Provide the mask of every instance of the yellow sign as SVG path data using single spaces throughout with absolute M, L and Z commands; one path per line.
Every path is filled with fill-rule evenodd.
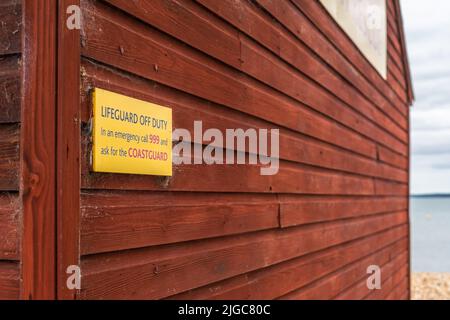
M 172 110 L 168 108 L 101 89 L 95 88 L 93 95 L 93 171 L 100 172 L 135 174 L 167 176 L 172 176 Z

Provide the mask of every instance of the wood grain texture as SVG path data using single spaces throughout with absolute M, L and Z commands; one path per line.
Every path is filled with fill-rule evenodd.
M 398 0 L 388 0 L 388 80 L 383 80 L 317 1 L 301 0 L 280 1 L 268 0 L 241 1 L 115 0 L 3 0 L 0 9 L 0 299 L 126 299 L 239 299 L 313 298 L 324 299 L 406 299 L 409 294 L 409 106 L 413 96 Z M 202 120 L 205 128 L 280 128 L 280 172 L 275 176 L 260 176 L 260 166 L 176 165 L 172 178 L 92 173 L 89 168 L 90 140 L 87 128 L 92 112 L 90 93 L 95 86 L 172 108 L 174 128 L 192 129 L 193 120 Z M 83 32 L 65 29 L 65 8 L 80 3 L 83 9 Z M 367 264 L 379 264 L 383 269 L 382 290 L 370 293 L 365 285 Z M 66 266 L 82 265 L 82 291 L 66 290 Z
M 80 30 L 69 30 L 66 26 L 67 8 L 72 5 L 80 5 L 78 0 L 60 0 L 58 4 L 58 48 L 57 54 L 58 58 L 57 73 L 58 90 L 57 95 L 57 125 L 56 144 L 57 156 L 56 160 L 57 172 L 56 188 L 57 186 L 56 207 L 57 231 L 57 299 L 75 299 L 77 291 L 67 289 L 66 281 L 68 276 L 66 272 L 68 266 L 80 264 L 80 178 L 80 96 L 79 92 L 80 84 Z
M 365 300 L 382 300 L 386 298 L 392 291 L 394 291 L 399 282 L 408 277 L 409 269 L 409 263 L 403 263 L 399 268 L 392 273 L 392 274 L 382 278 L 382 286 L 383 290 L 370 291 L 367 295 L 367 287 L 362 285 L 363 284 L 359 284 L 359 286 L 366 289 L 361 290 L 362 294 L 366 293 L 364 297 Z M 404 286 L 403 289 L 408 286 Z
M 21 64 L 19 55 L 11 55 L 13 56 L 0 57 L 0 123 L 13 123 L 20 122 L 20 99 L 21 95 L 20 72 Z
M 120 192 L 110 193 L 102 192 L 82 193 L 81 222 L 81 250 L 83 254 L 89 254 L 194 240 L 275 228 L 279 227 L 279 208 L 275 195 L 262 196 L 211 194 L 144 193 Z
M 406 184 L 394 183 L 386 181 L 376 180 L 375 181 L 375 194 L 381 196 L 391 195 L 402 196 L 406 198 L 409 196 L 409 186 Z
M 221 21 L 211 13 L 190 2 L 179 3 L 175 1 L 146 1 L 134 2 L 118 0 L 110 0 L 109 2 L 158 28 L 168 32 L 175 37 L 223 61 L 229 60 L 220 58 L 228 53 L 224 52 L 219 56 L 217 48 L 204 47 L 206 43 L 210 43 L 209 38 L 221 39 L 225 38 L 232 42 L 231 48 L 235 48 L 239 55 L 240 64 L 237 68 L 272 87 L 285 93 L 293 98 L 310 105 L 314 103 L 303 96 L 302 92 L 312 92 L 315 99 L 329 99 L 328 104 L 336 106 L 326 111 L 334 118 L 345 119 L 360 118 L 360 123 L 353 122 L 353 127 L 360 125 L 360 130 L 372 130 L 371 137 L 385 136 L 385 132 L 380 131 L 380 127 L 390 129 L 399 140 L 405 141 L 407 136 L 405 131 L 401 129 L 372 106 L 368 100 L 358 95 L 353 86 L 343 83 L 342 79 L 330 72 L 328 68 L 314 58 L 305 47 L 296 45 L 293 40 L 271 23 L 261 18 L 249 15 L 245 7 L 251 5 L 244 1 L 238 6 L 227 2 L 223 4 L 215 3 L 215 7 L 230 8 L 230 15 L 240 22 L 255 20 L 268 29 L 257 31 L 258 35 L 263 33 L 276 35 L 279 39 L 274 45 L 280 50 L 270 54 L 259 45 L 243 34 L 237 34 L 233 28 Z M 287 55 L 294 52 L 298 67 L 307 77 L 298 72 L 287 64 L 283 64 L 279 58 L 291 57 L 285 62 L 291 62 L 294 55 Z M 200 30 L 205 30 L 201 34 L 195 33 L 187 35 L 185 25 L 194 25 Z M 320 87 L 313 84 L 311 80 L 317 81 L 335 95 L 330 95 Z M 231 57 L 230 65 L 234 66 L 235 59 Z M 174 20 L 179 24 L 167 25 Z M 155 14 L 151 15 L 144 14 L 151 11 Z M 378 127 L 372 122 L 366 120 L 373 120 Z M 331 110 L 337 110 L 331 115 Z M 254 32 L 255 28 L 249 28 Z M 353 110 L 353 106 L 359 106 Z
M 0 190 L 7 191 L 19 191 L 19 139 L 20 132 L 19 125 L 15 124 L 0 124 Z
M 4 261 L 0 261 L 0 300 L 18 300 L 20 297 L 20 266 L 18 262 Z
M 407 288 L 409 285 L 408 277 L 407 277 L 409 265 L 404 265 L 402 269 L 397 273 L 394 276 L 392 281 L 393 283 L 392 291 L 387 295 L 383 299 L 390 300 L 407 300 L 408 298 L 408 291 L 404 289 Z
M 383 147 L 384 146 L 378 146 L 378 159 L 383 162 L 387 163 L 398 168 L 408 169 L 409 167 L 408 161 L 408 157 L 405 157 L 388 149 Z
M 275 264 L 335 245 L 357 239 L 407 222 L 405 213 L 395 213 L 356 220 L 349 222 L 337 222 L 315 226 L 265 232 L 230 238 L 219 239 L 189 244 L 129 251 L 118 253 L 88 256 L 82 260 L 83 278 L 81 298 L 90 299 L 126 298 L 143 299 L 163 298 L 187 290 Z
M 315 25 L 322 32 L 331 40 L 342 53 L 352 64 L 356 68 L 362 72 L 363 76 L 376 87 L 388 100 L 392 101 L 399 112 L 405 115 L 407 114 L 408 101 L 402 99 L 377 72 L 364 57 L 361 53 L 340 28 L 336 22 L 328 15 L 324 7 L 319 2 L 304 0 L 291 0 Z
M 282 297 L 350 298 L 371 298 L 363 282 L 367 264 L 379 263 L 386 275 L 379 298 L 404 298 L 408 291 L 408 223 L 409 149 L 408 72 L 395 3 L 388 4 L 388 80 L 382 79 L 318 2 L 297 0 L 287 1 L 256 0 L 252 1 L 165 1 L 81 0 L 84 18 L 81 40 L 81 94 L 79 118 L 82 122 L 81 140 L 75 142 L 77 133 L 72 129 L 65 144 L 74 150 L 80 142 L 79 186 L 71 183 L 72 201 L 81 187 L 81 203 L 72 212 L 73 220 L 80 209 L 80 251 L 83 274 L 82 289 L 76 296 L 81 299 L 163 299 L 273 299 Z M 187 128 L 191 133 L 193 120 L 202 120 L 205 128 L 280 128 L 280 171 L 276 176 L 261 177 L 258 166 L 236 166 L 178 165 L 172 178 L 92 173 L 89 166 L 91 143 L 88 128 L 92 110 L 90 94 L 95 86 L 172 108 L 174 128 Z M 71 95 L 71 110 L 75 112 L 75 97 Z M 75 168 L 74 153 L 67 168 Z M 75 262 L 77 247 L 72 245 L 71 253 Z M 249 152 L 248 147 L 236 151 Z
M 381 289 L 377 290 L 370 290 L 367 286 L 367 276 L 369 275 L 362 273 L 367 270 L 362 269 L 359 273 L 360 279 L 357 283 L 350 286 L 345 291 L 333 298 L 337 300 L 360 300 L 367 299 L 367 295 L 376 295 L 380 297 L 385 297 L 391 293 L 393 289 L 389 282 L 390 282 L 396 273 L 407 265 L 407 252 L 403 251 L 399 256 L 395 256 L 386 262 L 382 262 L 374 261 L 373 264 L 379 263 L 381 274 Z M 347 276 L 348 278 L 350 272 L 355 270 L 348 270 L 347 274 L 341 275 L 339 280 L 344 281 Z
M 23 31 L 24 35 L 23 62 L 23 87 L 21 127 L 21 200 L 23 208 L 22 270 L 22 283 L 21 298 L 26 299 L 55 299 L 55 160 L 56 64 L 56 17 L 57 11 L 56 0 L 23 0 Z
M 22 52 L 21 51 L 22 21 L 21 0 L 4 0 L 0 2 L 0 55 L 13 54 Z
M 122 190 L 124 185 L 130 190 L 184 191 L 207 192 L 235 192 L 284 193 L 324 195 L 394 195 L 403 194 L 403 190 L 407 190 L 407 184 L 395 184 L 355 175 L 325 171 L 311 167 L 299 165 L 281 161 L 278 173 L 272 176 L 262 176 L 260 171 L 261 165 L 249 165 L 245 166 L 236 164 L 221 165 L 213 164 L 184 164 L 174 166 L 172 178 L 163 178 L 155 176 L 147 176 L 106 174 L 90 172 L 88 166 L 82 167 L 82 188 L 90 189 Z M 84 162 L 87 163 L 88 153 L 84 152 Z M 209 182 L 204 184 L 197 182 L 200 176 L 202 181 Z M 236 181 L 236 177 L 243 179 Z M 379 189 L 374 189 L 377 184 Z
M 83 71 L 82 119 L 86 125 L 92 112 L 90 94 L 91 88 L 98 87 L 155 103 L 171 107 L 173 111 L 173 127 L 187 129 L 194 137 L 193 122 L 201 118 L 203 129 L 216 128 L 224 132 L 227 128 L 258 129 L 272 128 L 273 124 L 261 120 L 255 117 L 222 107 L 162 85 L 156 85 L 152 82 L 141 79 L 132 75 L 116 72 L 88 61 L 84 61 L 82 65 Z M 286 129 L 280 128 L 280 158 L 285 160 L 353 173 L 400 182 L 406 182 L 408 178 L 406 171 L 399 170 L 390 164 L 368 159 L 359 155 L 322 142 Z M 319 138 L 326 137 L 313 128 L 319 128 L 321 132 L 325 132 L 329 128 L 321 122 L 316 127 L 312 120 L 309 133 Z M 335 137 L 329 136 L 330 144 L 334 141 Z M 246 148 L 237 150 L 248 152 L 248 145 Z
M 237 2 L 227 1 L 227 5 L 221 5 L 217 2 L 208 0 L 200 0 L 199 2 L 210 10 L 228 21 L 250 37 L 257 41 L 285 61 L 328 90 L 356 111 L 361 116 L 372 120 L 379 124 L 383 123 L 392 133 L 404 136 L 405 132 L 399 129 L 398 125 L 405 130 L 406 124 L 405 119 L 394 109 L 390 108 L 386 100 L 378 99 L 379 95 L 370 90 L 370 85 L 366 82 L 362 82 L 355 72 L 351 73 L 346 67 L 347 62 L 336 53 L 336 49 L 326 43 L 323 36 L 314 29 L 309 22 L 296 11 L 288 1 L 262 1 L 255 5 L 247 1 Z M 262 6 L 268 11 L 290 30 L 299 34 L 298 30 L 302 30 L 301 38 L 297 39 L 285 29 L 278 26 L 273 21 L 271 16 L 260 9 L 258 5 Z M 326 47 L 328 51 L 320 60 L 309 51 L 318 46 Z M 349 77 L 352 82 L 348 83 L 332 70 L 327 64 L 334 61 L 333 65 L 337 70 L 344 71 L 344 75 Z M 262 59 L 247 61 L 243 58 L 243 66 L 245 70 L 246 64 L 258 64 Z M 253 28 L 249 21 L 257 21 L 259 28 Z M 277 39 L 268 39 L 267 34 L 277 35 Z M 334 60 L 339 58 L 340 66 Z M 308 37 L 314 38 L 314 42 L 310 41 Z M 371 92 L 372 96 L 367 93 Z M 394 123 L 391 118 L 395 119 Z
M 287 29 L 302 42 L 303 42 L 320 57 L 323 59 L 324 63 L 340 74 L 357 89 L 384 113 L 398 124 L 404 129 L 406 129 L 405 113 L 395 109 L 400 106 L 389 99 L 384 95 L 382 90 L 378 90 L 366 76 L 363 70 L 359 70 L 352 65 L 353 61 L 340 51 L 327 36 L 320 31 L 322 25 L 317 28 L 314 24 L 314 19 L 318 19 L 316 11 L 312 21 L 302 11 L 297 9 L 293 3 L 288 1 L 280 2 L 268 0 L 257 0 L 258 4 L 262 6 L 268 13 L 274 17 Z M 321 23 L 330 23 L 329 17 L 328 22 L 324 19 Z M 209 3 L 212 1 L 206 0 L 200 0 Z
M 391 276 L 393 271 L 403 266 L 406 262 L 405 241 L 402 246 L 398 246 L 373 253 L 368 257 L 364 258 L 333 273 L 303 288 L 294 291 L 279 298 L 283 300 L 329 300 L 334 299 L 355 300 L 364 299 L 364 293 L 370 292 L 367 288 L 367 266 L 374 265 L 380 266 L 382 275 L 387 276 Z M 351 286 L 353 279 L 364 279 L 360 281 L 355 289 Z M 391 261 L 391 255 L 398 256 Z M 365 286 L 362 294 L 359 289 Z M 364 281 L 364 286 L 361 285 Z
M 20 126 L 16 123 L 20 122 L 21 84 L 20 80 L 21 64 L 20 54 L 21 50 L 22 24 L 21 0 L 0 0 L 0 300 L 14 300 L 20 298 L 20 278 L 21 226 L 21 207 L 18 194 L 20 175 L 19 146 Z M 2 191 L 14 191 L 12 192 L 1 192 Z
M 334 197 L 301 197 L 285 195 L 279 195 L 280 207 L 280 223 L 282 227 L 286 227 L 304 224 L 321 222 L 333 220 L 358 217 L 368 215 L 373 215 L 406 210 L 408 206 L 407 199 L 400 197 L 374 197 L 370 198 L 360 197 L 348 197 L 344 198 Z
M 305 197 L 265 195 L 254 196 L 243 194 L 193 194 L 130 192 L 102 192 L 87 192 L 82 195 L 81 245 L 83 254 L 89 254 L 201 239 L 280 227 L 285 227 L 357 217 L 406 210 L 408 202 L 402 198 L 351 198 L 347 199 L 319 197 Z
M 262 269 L 218 282 L 169 297 L 169 299 L 179 300 L 226 299 L 274 299 L 280 297 L 309 284 L 364 257 L 373 252 L 387 248 L 395 248 L 406 242 L 406 226 L 399 226 L 340 246 L 328 248 L 318 252 L 306 255 Z
M 305 108 L 303 104 L 298 101 L 272 90 L 234 70 L 227 68 L 184 46 L 174 46 L 166 36 L 125 17 L 100 6 L 95 6 L 94 9 L 85 9 L 86 15 L 93 18 L 85 22 L 85 45 L 82 49 L 82 53 L 86 56 L 146 78 L 158 81 L 167 85 L 243 112 L 257 116 L 279 125 L 296 130 L 307 123 L 306 119 L 310 118 L 309 113 L 319 112 L 328 115 L 332 112 L 339 122 L 345 124 L 344 129 L 357 131 L 365 136 L 358 135 L 354 132 L 346 133 L 352 135 L 351 141 L 357 144 L 361 143 L 361 147 L 370 146 L 367 140 L 373 137 L 365 127 L 359 125 L 362 119 L 355 120 L 354 117 L 342 117 L 339 107 L 328 97 L 315 91 L 302 90 L 297 92 L 300 98 L 311 100 L 313 110 Z M 388 135 L 380 139 L 388 148 L 391 142 L 399 153 L 406 154 L 406 146 Z M 104 33 L 117 35 L 114 39 L 103 35 L 97 31 L 102 29 Z M 214 83 L 215 85 L 206 89 L 201 83 Z M 117 40 L 122 44 L 123 53 L 117 49 Z M 150 53 L 147 55 L 141 55 L 138 50 L 143 50 Z M 350 141 L 337 134 L 341 141 Z M 195 78 L 199 80 L 194 82 L 187 80 Z
M 16 260 L 20 259 L 20 221 L 21 211 L 18 193 L 0 193 L 0 260 Z

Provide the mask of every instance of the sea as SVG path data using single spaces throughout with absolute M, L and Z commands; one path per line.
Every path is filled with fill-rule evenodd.
M 450 272 L 450 196 L 430 196 L 428 197 L 411 197 L 410 202 L 411 241 L 412 263 L 412 272 Z

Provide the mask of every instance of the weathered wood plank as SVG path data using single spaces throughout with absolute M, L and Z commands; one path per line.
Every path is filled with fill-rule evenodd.
M 360 284 L 359 286 L 363 288 L 365 287 L 365 290 L 363 289 L 360 291 L 367 294 L 364 297 L 365 300 L 383 300 L 387 296 L 394 290 L 396 285 L 403 279 L 408 277 L 408 270 L 409 266 L 406 259 L 404 264 L 400 266 L 401 267 L 394 271 L 394 273 L 389 276 L 382 276 L 382 290 L 368 291 L 366 285 Z M 406 292 L 408 286 L 404 286 L 403 288 Z
M 81 198 L 81 254 L 88 254 L 141 247 L 229 235 L 279 227 L 278 214 L 278 204 L 275 195 L 242 195 L 211 194 L 135 192 L 110 193 L 106 192 L 84 192 Z
M 347 36 L 338 28 L 336 23 L 329 18 L 329 16 L 323 7 L 317 1 L 301 0 L 293 0 L 293 2 L 316 26 L 320 30 L 324 33 L 327 37 L 358 70 L 360 70 L 370 83 L 373 83 L 376 87 L 388 100 L 393 102 L 397 110 L 404 115 L 409 111 L 407 110 L 408 102 L 397 95 L 397 94 L 385 81 L 370 64 L 358 50 L 355 50 L 355 46 Z
M 91 88 L 98 87 L 141 99 L 147 101 L 171 107 L 173 111 L 173 128 L 182 128 L 190 131 L 192 138 L 194 135 L 193 122 L 202 119 L 203 130 L 210 128 L 215 128 L 224 132 L 228 129 L 236 128 L 249 129 L 264 129 L 271 128 L 273 124 L 262 120 L 194 97 L 176 90 L 135 77 L 102 67 L 95 63 L 84 61 L 82 65 L 83 72 L 82 120 L 87 123 L 92 112 L 91 99 Z M 345 151 L 317 140 L 309 138 L 287 129 L 280 128 L 280 158 L 286 160 L 332 169 L 374 177 L 401 182 L 406 182 L 408 178 L 407 172 L 370 159 L 362 157 L 351 152 Z M 311 119 L 311 125 L 305 128 L 304 132 L 316 135 L 320 138 L 332 139 L 331 144 L 337 138 L 326 133 L 327 126 L 322 123 L 315 125 Z M 250 152 L 248 147 L 236 149 L 245 152 Z M 360 146 L 353 144 L 355 150 Z M 321 127 L 320 131 L 315 129 Z M 327 136 L 320 134 L 324 132 Z
M 409 185 L 390 182 L 388 181 L 375 180 L 375 194 L 380 196 L 393 195 L 399 196 L 408 197 L 409 193 Z
M 257 0 L 259 4 L 295 35 L 301 41 L 317 54 L 329 65 L 347 79 L 364 94 L 367 98 L 375 103 L 385 114 L 393 119 L 405 129 L 408 126 L 405 120 L 406 112 L 404 105 L 398 100 L 390 100 L 386 93 L 377 86 L 383 82 L 373 82 L 366 74 L 367 70 L 362 69 L 354 66 L 354 59 L 358 57 L 356 50 L 352 49 L 352 55 L 349 59 L 346 53 L 339 48 L 335 47 L 333 40 L 327 33 L 323 34 L 320 30 L 327 24 L 334 24 L 334 31 L 340 29 L 328 17 L 320 17 L 323 12 L 319 11 L 312 12 L 313 18 L 311 21 L 306 14 L 297 8 L 296 5 L 288 1 L 281 2 L 266 0 Z M 317 22 L 318 16 L 321 20 Z M 404 110 L 402 113 L 398 108 Z
M 213 239 L 206 242 L 198 242 L 181 245 L 156 247 L 119 253 L 97 255 L 85 257 L 82 262 L 83 277 L 81 298 L 88 299 L 128 298 L 141 299 L 151 299 L 162 298 L 211 283 L 288 260 L 309 253 L 366 236 L 406 223 L 406 214 L 398 213 L 360 219 L 350 222 L 338 222 L 306 227 L 263 232 L 235 237 Z
M 235 299 L 248 299 L 252 300 L 267 299 L 274 299 L 308 284 L 365 256 L 370 252 L 375 252 L 385 247 L 390 247 L 401 239 L 406 243 L 406 226 L 401 226 L 371 236 L 335 247 L 328 248 L 320 252 L 306 255 L 295 259 L 239 276 L 192 290 L 170 297 L 175 300 L 195 300 L 216 299 L 220 300 Z
M 384 300 L 397 300 L 408 299 L 408 289 L 409 283 L 407 275 L 409 266 L 405 265 L 399 272 L 394 275 L 393 283 L 394 283 L 392 291 L 387 295 L 384 297 Z
M 375 195 L 374 179 L 361 176 L 329 171 L 280 160 L 278 172 L 274 175 L 261 175 L 261 170 L 264 166 L 260 164 L 252 165 L 229 164 L 225 165 L 217 164 L 194 164 L 193 157 L 190 164 L 174 165 L 173 170 L 173 176 L 167 178 L 155 176 L 133 175 L 91 172 L 88 164 L 89 155 L 88 146 L 83 142 L 83 154 L 81 187 L 85 189 L 128 190 L 188 191 L 203 192 L 237 192 L 282 193 L 338 195 Z M 388 195 L 391 191 L 397 194 L 398 188 L 379 190 Z M 199 177 L 205 182 L 199 184 Z
M 355 198 L 347 199 L 315 197 L 310 198 L 289 196 L 261 195 L 255 196 L 243 194 L 193 194 L 133 192 L 86 192 L 82 194 L 81 245 L 83 254 L 89 254 L 149 246 L 235 234 L 279 227 L 279 213 L 282 227 L 327 221 L 360 216 L 407 210 L 407 200 L 400 198 Z
M 262 81 L 268 85 L 287 94 L 296 100 L 302 97 L 302 91 L 315 92 L 314 96 L 320 96 L 331 101 L 337 107 L 328 109 L 328 113 L 337 110 L 331 117 L 342 119 L 359 118 L 358 122 L 353 122 L 353 126 L 357 126 L 361 130 L 372 128 L 372 137 L 383 136 L 387 133 L 380 129 L 387 129 L 400 140 L 406 141 L 406 132 L 396 125 L 372 105 L 369 100 L 364 98 L 355 91 L 353 87 L 334 74 L 322 63 L 315 59 L 305 47 L 297 44 L 277 27 L 261 18 L 249 15 L 246 6 L 251 6 L 246 2 L 242 2 L 239 6 L 228 3 L 219 5 L 223 8 L 235 9 L 232 16 L 241 23 L 245 21 L 254 21 L 258 28 L 248 28 L 252 30 L 258 30 L 260 25 L 268 28 L 258 34 L 272 34 L 280 38 L 275 45 L 279 50 L 273 50 L 275 55 L 268 53 L 244 35 L 240 35 L 231 27 L 209 12 L 190 2 L 179 3 L 175 1 L 164 2 L 160 0 L 134 2 L 119 0 L 110 0 L 109 2 L 148 23 L 197 48 L 202 51 L 234 66 L 237 59 L 233 56 L 225 57 L 226 52 L 219 55 L 216 48 L 212 49 L 203 45 L 211 43 L 210 39 L 225 39 L 231 42 L 230 47 L 239 54 L 240 63 L 236 68 Z M 298 68 L 308 76 L 311 80 L 298 73 L 295 69 L 280 61 L 280 57 L 285 58 L 287 53 L 294 53 L 287 60 L 290 64 L 294 59 Z M 188 34 L 185 31 L 187 25 L 195 25 L 203 32 Z M 314 80 L 332 92 L 333 96 L 329 94 L 320 87 L 313 85 Z M 144 13 L 151 10 L 155 14 L 149 15 Z M 226 51 L 228 46 L 222 45 L 222 51 Z M 174 19 L 178 24 L 169 23 Z M 302 102 L 306 101 L 307 97 L 303 97 Z M 340 100 L 335 99 L 333 95 L 337 96 Z
M 280 128 L 281 164 L 278 176 L 260 176 L 260 166 L 227 166 L 185 165 L 175 166 L 172 178 L 92 173 L 89 168 L 90 144 L 87 129 L 81 135 L 80 167 L 82 196 L 81 209 L 81 245 L 83 281 L 78 297 L 86 299 L 129 298 L 274 298 L 301 291 L 309 296 L 334 297 L 352 290 L 351 298 L 367 296 L 361 281 L 365 263 L 380 263 L 390 279 L 394 279 L 393 257 L 408 248 L 406 243 L 408 216 L 408 116 L 406 90 L 401 77 L 405 71 L 399 64 L 398 39 L 390 33 L 390 56 L 388 81 L 382 80 L 326 15 L 317 3 L 300 6 L 301 0 L 285 1 L 222 2 L 203 0 L 198 2 L 109 0 L 105 2 L 83 0 L 84 20 L 82 36 L 81 118 L 84 128 L 91 115 L 90 92 L 93 87 L 103 88 L 170 107 L 174 110 L 174 127 L 192 130 L 193 120 L 202 120 L 205 128 Z M 396 287 L 400 280 L 395 278 L 383 291 L 383 297 L 403 297 L 405 289 Z M 319 282 L 321 277 L 335 281 Z M 77 164 L 72 153 L 72 164 Z
M 117 67 L 140 76 L 157 81 L 212 101 L 295 130 L 304 125 L 310 117 L 309 112 L 302 104 L 244 76 L 240 73 L 215 62 L 196 52 L 191 50 L 184 46 L 179 48 L 162 34 L 114 12 L 104 9 L 96 11 L 85 10 L 87 15 L 93 18 L 85 23 L 85 45 L 82 49 L 83 54 L 91 58 Z M 371 148 L 372 144 L 367 140 L 373 138 L 368 131 L 365 138 L 349 131 L 352 136 L 351 141 L 356 144 L 361 144 L 361 148 Z M 406 154 L 406 146 L 399 141 L 394 141 L 392 137 L 388 136 L 389 141 L 395 145 L 398 152 Z M 325 98 L 321 103 L 316 99 L 316 107 L 326 113 L 336 108 L 329 108 Z M 316 95 L 306 91 L 301 93 L 307 99 L 315 99 Z M 123 50 L 116 49 L 118 38 Z M 215 85 L 207 88 L 202 83 L 212 83 Z M 150 53 L 142 56 L 137 49 Z M 115 34 L 114 40 L 105 34 Z M 387 139 L 383 141 L 389 147 Z M 98 30 L 102 30 L 103 34 L 99 34 Z
M 383 264 L 371 263 L 379 266 L 381 270 L 381 289 L 377 290 L 370 290 L 367 286 L 367 280 L 368 274 L 363 272 L 366 270 L 361 270 L 357 282 L 352 284 L 342 292 L 332 299 L 339 300 L 361 300 L 365 299 L 367 295 L 371 294 L 375 294 L 381 296 L 385 296 L 389 294 L 392 290 L 392 286 L 390 284 L 394 275 L 398 272 L 398 270 L 404 269 L 405 265 L 407 265 L 407 257 L 408 253 L 404 251 L 403 252 L 387 262 Z
M 398 22 L 396 18 L 395 13 L 393 14 L 389 9 L 387 13 L 388 29 L 388 40 L 390 41 L 391 45 L 390 49 L 396 65 L 403 75 L 405 71 L 402 54 L 403 55 L 401 42 L 401 38 L 398 25 Z M 406 79 L 403 79 L 405 84 L 406 86 Z
M 292 31 L 302 30 L 301 41 L 272 21 L 272 17 L 267 15 L 256 6 L 246 1 L 236 2 L 228 1 L 225 6 L 219 2 L 208 0 L 200 0 L 199 2 L 271 51 L 280 58 L 304 73 L 314 81 L 319 83 L 356 110 L 369 119 L 375 120 L 376 123 L 383 123 L 387 129 L 402 136 L 404 132 L 398 130 L 397 124 L 405 130 L 406 126 L 405 117 L 399 113 L 371 87 L 371 83 L 360 81 L 365 78 L 359 76 L 354 68 L 350 67 L 347 61 L 337 53 L 335 48 L 327 43 L 322 34 L 318 33 L 307 19 L 302 18 L 288 1 L 263 1 L 257 4 L 262 6 L 283 23 Z M 322 60 L 310 53 L 318 46 L 327 48 L 326 54 L 321 56 Z M 246 61 L 243 56 L 243 71 L 249 61 L 255 64 L 265 60 L 263 56 L 258 59 Z M 344 79 L 335 73 L 331 66 L 342 74 Z M 266 34 L 272 34 L 277 36 L 274 40 Z M 310 38 L 315 40 L 311 43 Z M 346 77 L 349 82 L 345 81 Z
M 406 95 L 406 84 L 404 79 L 404 75 L 403 71 L 401 71 L 394 60 L 395 58 L 393 55 L 389 54 L 388 57 L 388 61 L 387 65 L 388 69 L 388 81 L 389 83 L 396 82 L 396 84 L 395 85 L 400 87 L 402 91 L 404 91 Z
M 20 246 L 19 242 L 20 238 L 20 207 L 19 198 L 17 193 L 0 193 L 0 260 L 18 260 L 20 257 Z
M 57 4 L 57 0 L 24 0 L 23 7 L 24 34 L 23 63 L 24 72 L 23 85 L 21 128 L 21 200 L 23 208 L 22 267 L 22 279 L 21 298 L 26 299 L 54 299 L 56 286 L 55 277 L 55 231 L 56 227 L 55 222 L 55 143 L 56 135 L 55 126 L 56 82 Z
M 22 24 L 21 0 L 4 0 L 0 2 L 0 55 L 20 53 L 22 50 L 21 46 Z
M 56 205 L 57 227 L 57 299 L 75 299 L 76 290 L 70 290 L 66 283 L 68 275 L 66 271 L 69 265 L 80 265 L 80 130 L 81 123 L 80 114 L 80 30 L 69 30 L 66 26 L 67 15 L 61 13 L 66 12 L 68 7 L 80 4 L 78 0 L 59 0 L 58 5 L 59 14 L 58 25 L 59 30 L 57 59 L 58 65 L 58 78 L 57 106 L 57 142 L 56 146 L 57 154 L 56 160 L 57 172 L 56 182 L 57 194 Z
M 0 124 L 0 190 L 7 191 L 18 191 L 19 189 L 19 125 L 17 124 Z
M 408 163 L 408 157 L 403 156 L 388 149 L 383 147 L 384 146 L 378 146 L 377 149 L 378 155 L 378 159 L 383 162 L 402 169 L 408 169 L 409 164 Z
M 138 19 L 144 21 L 169 34 L 176 37 L 210 55 L 237 68 L 241 66 L 241 59 L 239 37 L 239 33 L 235 30 L 231 28 L 224 22 L 217 19 L 211 20 L 209 15 L 203 11 L 195 10 L 198 7 L 191 1 L 161 1 L 163 0 L 139 1 L 107 0 L 107 2 L 133 15 Z
M 20 75 L 20 57 L 15 55 L 14 56 L 0 57 L 0 123 L 11 123 L 20 122 L 20 98 L 21 94 Z
M 0 261 L 0 300 L 18 300 L 20 297 L 20 266 L 18 262 L 4 261 Z
M 289 67 L 280 62 L 279 59 L 266 53 L 257 47 L 252 41 L 243 37 L 241 38 L 242 48 L 242 69 L 247 72 L 259 78 L 268 77 L 274 84 L 275 88 L 289 94 L 290 97 L 296 98 L 301 102 L 326 115 L 336 120 L 346 126 L 358 132 L 365 137 L 382 144 L 399 152 L 405 155 L 407 136 L 406 132 L 393 125 L 391 120 L 386 118 L 367 106 L 367 101 L 358 98 L 356 94 L 347 88 L 334 89 L 337 91 L 351 94 L 347 99 L 348 103 L 355 103 L 351 105 L 354 109 L 349 108 L 348 105 L 337 99 L 330 93 L 320 89 L 320 87 L 313 83 L 307 82 L 304 76 L 291 72 Z M 387 132 L 382 126 L 386 128 L 390 128 L 392 132 Z M 329 80 L 330 82 L 335 83 L 335 80 Z M 368 116 L 373 121 L 367 120 Z
M 280 223 L 282 227 L 288 227 L 303 224 L 314 223 L 332 220 L 359 217 L 367 215 L 380 214 L 389 212 L 402 211 L 407 210 L 408 206 L 408 202 L 406 198 L 395 198 L 391 197 L 387 198 L 379 197 L 368 198 L 360 197 L 340 198 L 336 197 L 332 198 L 322 197 L 300 197 L 284 195 L 279 195 L 280 207 Z
M 320 280 L 305 287 L 290 293 L 280 298 L 284 300 L 329 300 L 334 299 L 357 300 L 361 299 L 365 296 L 360 292 L 359 288 L 351 288 L 351 284 L 356 282 L 359 285 L 362 278 L 366 287 L 366 292 L 368 291 L 366 282 L 367 280 L 367 266 L 374 265 L 380 266 L 382 274 L 386 276 L 392 275 L 393 271 L 403 266 L 406 261 L 406 254 L 404 250 L 404 241 L 401 246 L 386 249 L 379 252 L 371 253 L 370 256 L 350 265 L 344 267 Z M 394 261 L 390 261 L 390 257 L 391 251 L 399 255 Z M 344 290 L 345 294 L 339 295 Z M 350 288 L 348 289 L 350 283 Z

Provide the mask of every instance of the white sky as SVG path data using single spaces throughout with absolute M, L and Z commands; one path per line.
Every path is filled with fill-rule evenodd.
M 407 44 L 415 92 L 415 103 L 411 111 L 412 158 L 411 169 L 412 173 L 411 190 L 412 194 L 423 193 L 450 193 L 450 0 L 401 0 L 402 8 L 407 40 Z

